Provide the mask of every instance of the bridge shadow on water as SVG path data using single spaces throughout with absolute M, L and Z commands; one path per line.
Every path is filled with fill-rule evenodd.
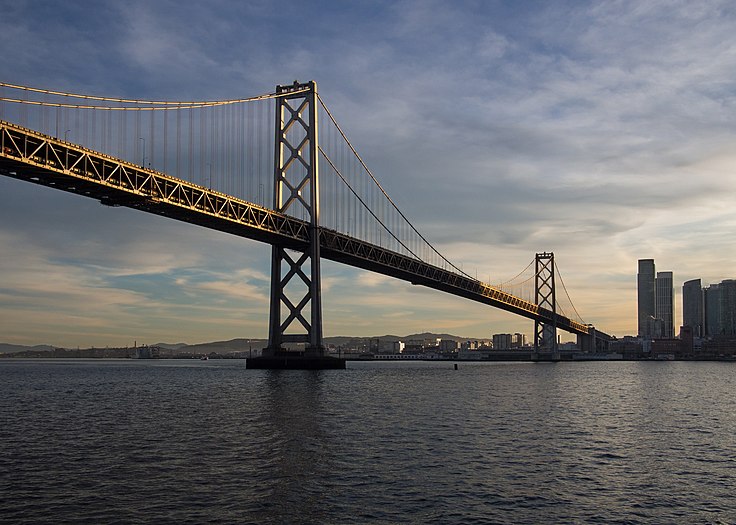
M 270 370 L 266 372 L 264 402 L 261 414 L 262 423 L 269 429 L 262 445 L 264 458 L 268 458 L 271 480 L 266 480 L 267 492 L 261 500 L 264 512 L 274 523 L 286 523 L 306 519 L 316 523 L 324 521 L 324 493 L 326 489 L 316 481 L 329 479 L 331 469 L 331 449 L 339 443 L 331 443 L 329 433 L 325 431 L 324 410 L 325 398 L 323 394 L 324 372 L 311 370 L 299 371 Z

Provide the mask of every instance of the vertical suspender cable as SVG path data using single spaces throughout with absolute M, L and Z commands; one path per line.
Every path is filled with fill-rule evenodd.
M 181 170 L 181 111 L 176 111 L 176 170 L 176 177 L 183 178 Z
M 155 168 L 156 167 L 155 158 L 154 156 L 156 151 L 155 144 L 155 139 L 156 135 L 155 130 L 155 121 L 154 116 L 158 113 L 153 111 L 147 111 L 150 120 L 149 141 L 147 142 L 149 149 L 149 155 L 147 155 L 148 162 L 147 166 Z
M 163 172 L 168 173 L 167 169 L 168 153 L 168 144 L 169 140 L 168 133 L 168 121 L 169 111 L 164 111 L 162 116 L 163 120 L 163 133 L 164 137 L 163 144 Z
M 189 142 L 188 147 L 188 180 L 193 182 L 193 109 L 189 108 L 188 112 L 189 122 L 189 134 L 188 138 Z
M 213 108 L 204 108 L 199 113 L 199 129 L 198 138 L 199 164 L 198 169 L 199 171 L 197 180 L 202 186 L 206 186 L 207 161 L 208 163 L 207 154 L 207 129 L 206 129 L 209 112 L 213 110 Z

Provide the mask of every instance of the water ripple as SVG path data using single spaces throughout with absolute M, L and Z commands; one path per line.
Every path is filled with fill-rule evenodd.
M 242 362 L 112 361 L 0 361 L 0 523 L 147 523 L 462 524 L 611 523 L 736 523 L 736 508 L 732 499 L 736 458 L 736 418 L 732 365 L 719 363 L 674 363 L 464 364 L 456 372 L 446 363 L 352 363 L 347 371 L 275 372 L 246 370 Z

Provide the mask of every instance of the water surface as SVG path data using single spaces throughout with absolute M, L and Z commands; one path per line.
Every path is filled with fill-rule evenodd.
M 457 371 L 450 362 L 350 362 L 346 371 L 246 371 L 243 361 L 115 360 L 5 360 L 0 360 L 0 522 L 9 523 L 253 523 L 265 524 L 460 523 L 736 523 L 736 506 L 732 495 L 736 480 L 735 363 L 630 362 L 542 363 L 460 363 Z

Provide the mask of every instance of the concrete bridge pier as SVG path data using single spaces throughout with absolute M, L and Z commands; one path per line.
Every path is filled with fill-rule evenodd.
M 346 369 L 346 359 L 324 355 L 324 353 L 313 351 L 288 351 L 284 350 L 275 352 L 269 349 L 265 349 L 263 355 L 259 357 L 255 357 L 246 359 L 246 369 L 307 370 L 342 369 Z

